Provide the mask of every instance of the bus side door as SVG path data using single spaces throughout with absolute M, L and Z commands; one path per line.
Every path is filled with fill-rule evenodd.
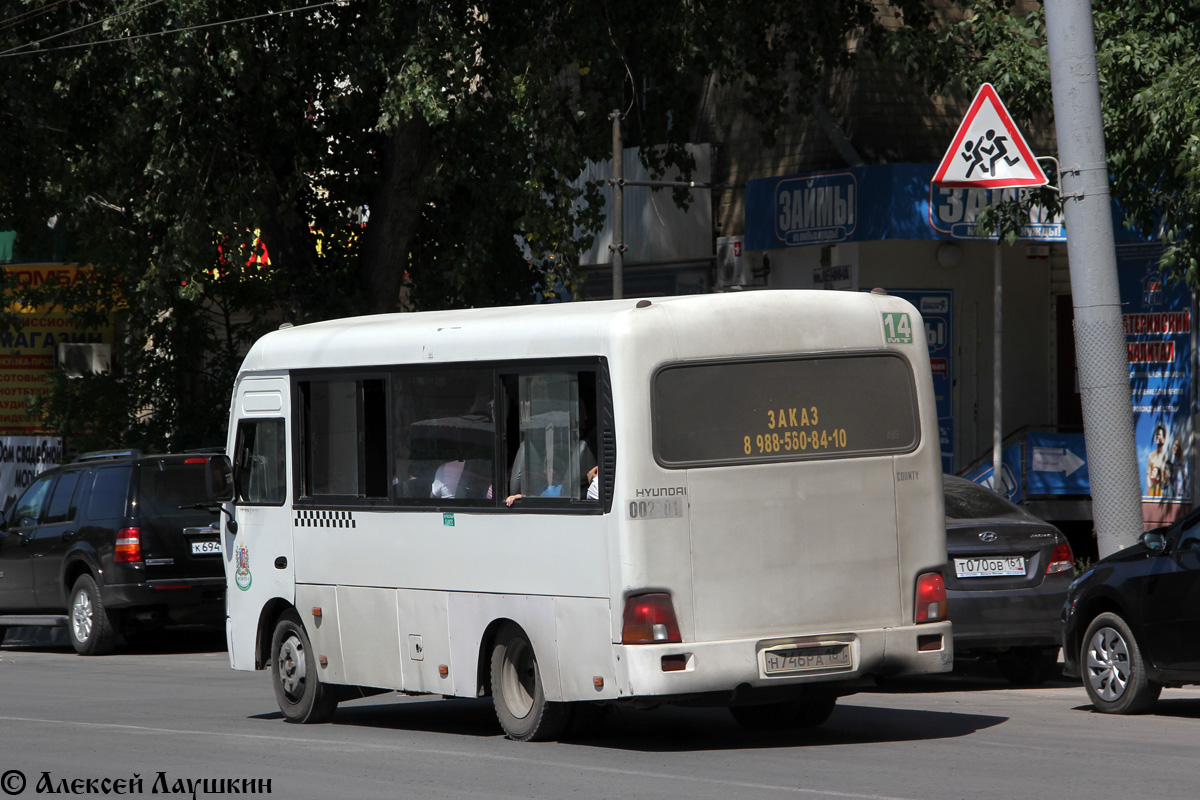
M 236 486 L 236 533 L 225 532 L 225 545 L 227 584 L 227 634 L 231 666 L 237 669 L 253 669 L 259 618 L 265 605 L 276 597 L 292 603 L 295 593 L 290 501 L 291 470 L 288 458 L 288 443 L 291 433 L 286 411 L 289 403 L 289 385 L 284 377 L 247 377 L 240 381 L 235 399 L 235 421 L 233 460 Z

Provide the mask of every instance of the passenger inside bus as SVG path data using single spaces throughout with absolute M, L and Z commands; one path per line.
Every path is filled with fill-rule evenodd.
M 393 394 L 394 457 L 393 496 L 394 500 L 419 502 L 430 499 L 482 500 L 491 496 L 495 443 L 495 425 L 493 411 L 493 377 L 489 370 L 464 369 L 434 374 L 405 376 L 397 381 Z
M 594 441 L 593 413 L 588 413 L 595 387 L 586 387 L 595 379 L 589 374 L 558 373 L 519 377 L 518 402 L 509 408 L 510 428 L 519 430 L 518 445 L 511 462 L 509 493 L 504 501 L 508 507 L 523 497 L 557 497 L 578 500 L 586 496 L 597 461 L 589 439 Z

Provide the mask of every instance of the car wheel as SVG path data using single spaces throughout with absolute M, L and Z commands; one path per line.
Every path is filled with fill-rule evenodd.
M 1051 678 L 1057 669 L 1059 647 L 1017 647 L 997 658 L 997 664 L 1001 673 L 1008 681 L 1016 685 L 1039 685 Z
M 821 725 L 829 718 L 836 706 L 837 694 L 830 689 L 807 689 L 800 698 L 784 702 L 744 706 L 732 706 L 728 709 L 736 722 L 744 728 L 751 731 L 780 731 L 810 728 Z
M 297 614 L 290 610 L 282 615 L 277 623 L 272 637 L 271 664 L 272 681 L 278 705 L 286 720 L 293 723 L 321 723 L 329 721 L 335 712 L 338 701 L 331 688 L 319 681 L 317 662 L 308 636 Z
M 71 602 L 69 608 L 68 629 L 72 645 L 79 655 L 102 655 L 111 652 L 115 646 L 117 635 L 117 629 L 112 615 L 105 607 L 98 587 L 91 574 L 84 574 L 77 579 L 71 591 Z
M 7 632 L 7 628 L 0 626 L 0 645 L 3 645 L 6 637 Z
M 1148 711 L 1155 703 L 1161 691 L 1162 686 L 1149 681 L 1140 649 L 1129 627 L 1121 617 L 1112 613 L 1102 613 L 1091 622 L 1084 636 L 1080 660 L 1084 684 L 1096 710 L 1106 713 L 1131 714 Z
M 491 688 L 497 717 L 507 737 L 517 741 L 541 741 L 558 738 L 565 730 L 570 721 L 571 704 L 548 702 L 545 697 L 535 652 L 527 637 L 519 627 L 509 624 L 501 628 L 493 646 L 490 666 Z

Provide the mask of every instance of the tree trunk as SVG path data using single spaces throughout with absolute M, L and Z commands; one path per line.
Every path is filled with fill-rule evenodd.
M 418 118 L 400 125 L 387 139 L 383 151 L 379 183 L 373 195 L 361 256 L 361 285 L 365 293 L 367 313 L 384 313 L 398 310 L 403 277 L 408 264 L 409 244 L 428 194 L 428 181 L 436 172 L 438 160 L 431 130 L 425 120 Z

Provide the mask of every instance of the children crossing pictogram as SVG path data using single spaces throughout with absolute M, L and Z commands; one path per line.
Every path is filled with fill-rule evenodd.
M 933 183 L 945 186 L 1000 188 L 1045 185 L 1048 180 L 992 86 L 985 83 L 977 94 L 933 178 Z

